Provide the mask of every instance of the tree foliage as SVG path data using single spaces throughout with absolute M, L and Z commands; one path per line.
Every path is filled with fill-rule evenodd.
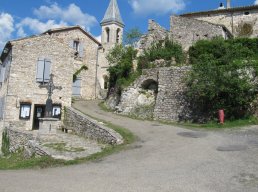
M 143 34 L 142 33 L 139 29 L 140 28 L 133 28 L 129 30 L 125 33 L 125 39 L 124 41 L 126 45 L 130 45 L 133 46 L 138 42 L 140 38 Z
M 163 41 L 153 44 L 149 49 L 145 50 L 144 51 L 143 55 L 138 58 L 138 67 L 140 70 L 143 69 L 155 67 L 155 66 L 152 65 L 152 61 L 153 62 L 156 60 L 162 59 L 166 61 L 170 61 L 168 65 L 171 65 L 172 63 L 172 59 L 175 59 L 176 64 L 177 63 L 181 63 L 185 62 L 185 55 L 181 46 L 178 44 L 172 41 L 171 41 L 167 38 Z
M 216 38 L 215 40 L 209 41 L 204 40 L 197 42 L 194 46 L 190 48 L 189 53 L 190 61 L 192 65 L 192 72 L 187 80 L 188 90 L 187 94 L 193 105 L 194 109 L 210 118 L 216 116 L 219 109 L 224 109 L 227 118 L 236 119 L 242 118 L 250 115 L 250 105 L 257 96 L 257 87 L 258 59 L 258 48 L 257 39 L 234 39 L 226 41 L 220 38 Z
M 120 90 L 130 82 L 131 82 L 133 77 L 134 77 L 133 66 L 133 61 L 136 57 L 137 52 L 134 48 L 130 46 L 124 47 L 121 45 L 116 45 L 109 53 L 107 56 L 107 59 L 110 65 L 108 69 L 109 75 L 110 75 L 109 80 L 109 89 L 112 88 L 116 88 Z

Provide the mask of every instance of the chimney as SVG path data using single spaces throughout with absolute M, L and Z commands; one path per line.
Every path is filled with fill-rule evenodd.
M 227 9 L 231 8 L 231 0 L 227 0 Z

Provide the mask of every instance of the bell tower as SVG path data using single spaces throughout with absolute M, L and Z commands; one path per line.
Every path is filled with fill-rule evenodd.
M 101 24 L 102 28 L 102 30 L 101 43 L 104 45 L 112 46 L 116 44 L 117 43 L 122 43 L 123 35 L 124 24 L 122 18 L 120 14 L 119 8 L 117 2 L 117 0 L 111 0 L 107 9 L 104 17 L 100 24 Z

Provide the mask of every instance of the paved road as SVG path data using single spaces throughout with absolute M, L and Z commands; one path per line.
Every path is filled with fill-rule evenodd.
M 211 131 L 195 131 L 172 126 L 164 125 L 154 122 L 134 120 L 101 111 L 97 107 L 96 102 L 90 102 L 84 103 L 78 102 L 75 106 L 89 114 L 125 127 L 129 129 L 139 137 L 139 140 L 131 146 L 131 149 L 109 156 L 98 162 L 93 162 L 74 166 L 41 170 L 0 171 L 0 191 L 3 192 L 114 192 L 258 192 L 258 127 L 251 127 L 237 130 Z

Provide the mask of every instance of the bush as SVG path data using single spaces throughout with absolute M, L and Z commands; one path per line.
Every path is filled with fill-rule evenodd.
M 167 37 L 164 42 L 159 42 L 157 43 L 152 45 L 149 49 L 145 50 L 144 51 L 143 55 L 138 58 L 138 70 L 140 71 L 143 69 L 152 68 L 156 66 L 151 63 L 154 62 L 156 60 L 162 59 L 166 61 L 170 61 L 170 66 L 172 63 L 172 58 L 174 58 L 176 63 L 179 64 L 184 63 L 185 61 L 185 55 L 180 45 L 172 41 L 170 41 Z
M 1 150 L 4 155 L 8 155 L 10 153 L 9 148 L 10 150 L 10 142 L 8 134 L 7 129 L 4 129 L 3 133 L 2 131 L 2 145 Z
M 191 102 L 195 111 L 197 111 L 202 114 L 206 114 L 210 118 L 217 116 L 217 111 L 224 108 L 227 118 L 234 119 L 244 118 L 251 115 L 249 109 L 250 105 L 257 96 L 257 88 L 258 84 L 256 80 L 258 70 L 257 47 L 258 49 L 257 39 L 237 39 L 224 41 L 222 38 L 217 38 L 211 41 L 205 41 L 203 40 L 196 43 L 189 51 L 190 61 L 193 66 L 192 71 L 187 80 L 188 90 L 187 95 Z
M 121 45 L 116 45 L 109 53 L 107 57 L 107 58 L 109 62 L 110 66 L 108 69 L 109 75 L 109 89 L 114 88 L 120 92 L 123 88 L 127 86 L 132 82 L 138 77 L 138 73 L 134 73 L 133 68 L 133 61 L 136 57 L 137 51 L 130 46 L 126 47 L 124 47 Z

